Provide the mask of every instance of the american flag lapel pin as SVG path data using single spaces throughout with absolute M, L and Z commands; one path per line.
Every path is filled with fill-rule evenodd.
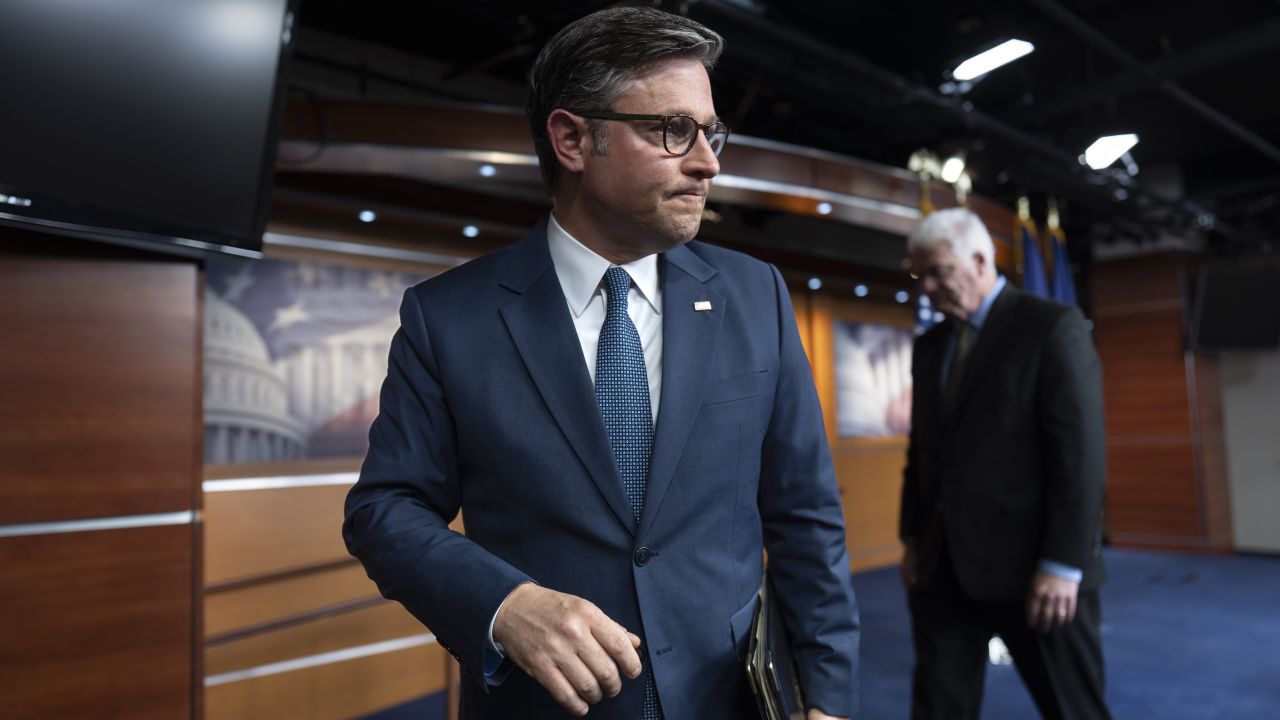
M 698 300 L 693 303 L 693 310 L 700 312 L 712 310 L 712 303 L 708 300 Z

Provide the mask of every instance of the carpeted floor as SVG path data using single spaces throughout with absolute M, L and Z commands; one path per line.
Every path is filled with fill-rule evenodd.
M 1104 650 L 1107 664 L 1108 699 L 1117 720 L 1191 720 L 1280 718 L 1280 556 L 1202 556 L 1111 550 L 1106 555 L 1110 580 L 1102 589 Z M 912 654 L 904 595 L 894 567 L 855 575 L 864 631 L 862 654 L 862 720 L 894 720 L 908 718 Z M 983 720 L 1020 720 L 1039 717 L 1013 666 L 989 666 Z
M 1108 698 L 1116 720 L 1280 720 L 1280 556 L 1204 556 L 1111 550 L 1106 555 L 1110 580 L 1102 589 L 1104 650 L 1107 664 Z M 862 667 L 862 709 L 858 720 L 905 720 L 909 713 L 910 676 L 913 659 L 905 600 L 895 567 L 855 575 L 863 626 Z M 982 720 L 1031 720 L 1039 716 L 1012 665 L 989 666 Z M 379 720 L 432 720 L 443 717 L 443 693 L 370 716 Z

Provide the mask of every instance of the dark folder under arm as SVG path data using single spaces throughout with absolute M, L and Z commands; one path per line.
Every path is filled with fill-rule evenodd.
M 767 575 L 762 584 L 752 626 L 745 668 L 763 720 L 804 720 L 805 711 L 792 650 L 791 639 L 782 616 L 781 608 Z

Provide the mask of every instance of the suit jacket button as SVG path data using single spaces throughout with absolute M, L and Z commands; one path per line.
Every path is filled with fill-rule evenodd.
M 633 557 L 634 563 L 638 566 L 645 566 L 649 561 L 652 554 L 648 548 L 643 546 L 636 550 Z

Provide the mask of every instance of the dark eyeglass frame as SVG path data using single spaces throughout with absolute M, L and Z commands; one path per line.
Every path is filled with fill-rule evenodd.
M 918 269 L 914 267 L 909 267 L 909 273 L 913 280 L 922 281 L 927 277 L 940 281 L 945 280 L 951 276 L 956 270 L 956 265 L 953 263 L 942 265 L 932 266 L 922 272 Z
M 698 123 L 696 119 L 686 114 L 640 114 L 603 111 L 576 112 L 580 117 L 603 120 L 662 122 L 664 150 L 671 155 L 681 157 L 688 154 L 696 143 L 699 133 L 708 139 L 714 154 L 718 156 L 727 143 L 731 130 L 722 122 L 718 120 L 706 124 Z M 678 152 L 669 146 L 668 140 L 671 123 L 675 118 L 686 118 L 694 123 L 698 131 L 692 134 L 687 146 Z M 712 135 L 723 132 L 724 139 L 718 149 L 711 142 Z M 714 134 L 712 128 L 720 128 Z

